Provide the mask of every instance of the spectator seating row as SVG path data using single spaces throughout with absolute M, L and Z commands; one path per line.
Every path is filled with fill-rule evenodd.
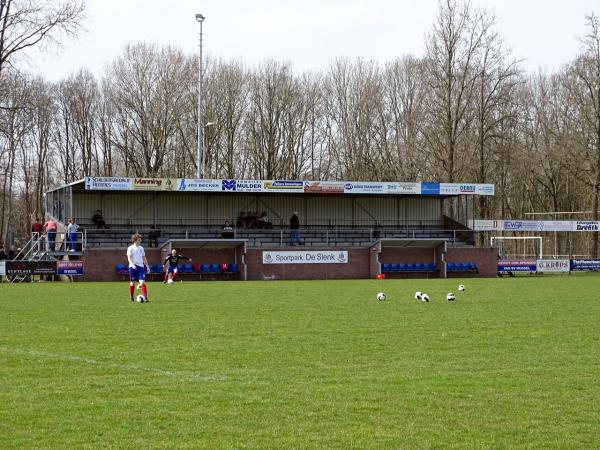
M 178 273 L 182 274 L 189 273 L 187 274 L 210 273 L 239 273 L 239 265 L 235 263 L 226 264 L 228 263 L 211 263 L 213 264 L 205 263 L 204 264 L 196 263 L 192 264 L 190 263 L 178 265 Z M 164 273 L 163 266 L 159 263 L 150 265 L 150 274 L 159 274 Z M 128 275 L 128 267 L 124 264 L 117 264 L 115 267 L 115 272 L 120 275 Z
M 447 272 L 473 272 L 478 273 L 478 268 L 476 262 L 447 262 Z
M 382 273 L 401 272 L 436 272 L 438 269 L 436 263 L 382 263 Z

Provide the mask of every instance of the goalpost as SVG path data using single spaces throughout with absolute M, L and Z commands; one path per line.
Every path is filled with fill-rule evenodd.
M 524 259 L 543 259 L 543 244 L 541 236 L 519 237 L 502 237 L 494 236 L 490 238 L 490 246 L 498 249 L 498 253 L 501 259 L 516 259 L 520 256 Z M 533 254 L 527 252 L 533 248 L 533 253 Z M 511 241 L 513 241 L 514 245 L 510 245 Z M 530 248 L 529 244 L 534 244 Z M 512 257 L 507 258 L 507 255 Z M 519 249 L 519 243 L 520 245 L 521 249 Z

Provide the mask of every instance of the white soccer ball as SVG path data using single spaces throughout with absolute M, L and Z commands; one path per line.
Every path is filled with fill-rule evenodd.
M 385 293 L 381 292 L 377 294 L 376 298 L 380 301 L 384 301 L 386 298 L 386 297 Z
M 452 293 L 448 293 L 447 296 L 447 300 L 450 301 L 454 301 L 455 299 L 455 295 Z
M 415 299 L 417 300 L 421 300 L 422 298 L 422 292 L 418 291 L 415 294 Z
M 429 302 L 430 300 L 429 296 L 427 295 L 429 294 L 423 293 L 421 295 L 421 301 L 424 302 Z
M 169 278 L 167 281 L 167 284 L 172 284 L 173 283 L 173 279 Z
M 461 291 L 461 292 L 465 291 L 465 287 L 464 284 L 460 284 L 458 287 L 459 291 Z
M 136 297 L 136 301 L 139 303 L 141 303 L 145 302 L 145 300 L 144 296 L 140 294 Z

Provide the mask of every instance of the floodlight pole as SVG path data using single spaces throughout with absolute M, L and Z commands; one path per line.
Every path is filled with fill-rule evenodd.
M 203 153 L 204 137 L 204 128 L 202 124 L 202 84 L 203 80 L 202 59 L 202 25 L 205 18 L 202 14 L 196 14 L 195 17 L 199 25 L 199 49 L 198 72 L 198 86 L 197 123 L 197 178 L 203 178 L 203 173 L 204 157 Z

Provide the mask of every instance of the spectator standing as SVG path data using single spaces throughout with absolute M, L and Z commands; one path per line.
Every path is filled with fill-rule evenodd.
M 5 252 L 3 244 L 0 244 L 0 261 L 3 261 L 7 259 L 7 256 Z M 3 279 L 1 275 L 0 276 L 0 283 L 2 283 Z
M 40 222 L 40 219 L 36 217 L 35 221 L 32 225 L 31 228 L 31 232 L 33 233 L 37 233 L 37 238 L 43 231 L 43 226 Z
M 80 226 L 76 224 L 74 218 L 70 218 L 68 221 L 67 231 L 68 235 L 69 247 L 70 247 L 69 251 L 71 252 L 75 252 L 76 250 L 77 236 L 77 232 Z
M 229 221 L 225 221 L 221 234 L 223 239 L 233 239 L 234 237 L 234 230 Z
M 151 247 L 158 247 L 158 239 L 160 236 L 160 230 L 156 228 L 152 225 L 148 234 L 148 246 Z
M 108 229 L 109 227 L 107 226 L 105 221 L 103 217 L 102 211 L 98 208 L 92 218 L 92 222 L 97 226 L 97 229 Z
M 50 218 L 45 222 L 44 227 L 48 235 L 48 243 L 50 253 L 55 251 L 55 244 L 57 229 L 57 223 Z
M 294 212 L 290 220 L 290 245 L 296 245 L 294 244 L 302 245 L 300 238 L 300 223 L 298 215 L 298 212 Z

